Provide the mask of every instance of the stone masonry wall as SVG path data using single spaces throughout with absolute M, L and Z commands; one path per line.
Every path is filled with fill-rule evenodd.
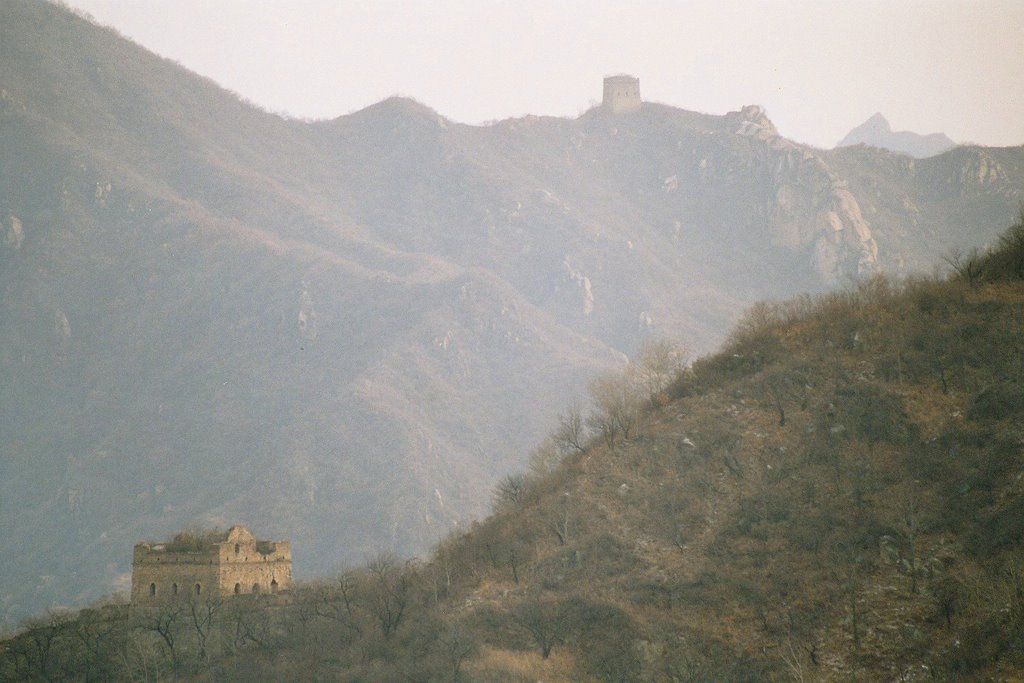
M 641 106 L 642 102 L 639 89 L 639 78 L 627 75 L 605 76 L 602 103 L 604 108 L 614 113 L 624 113 L 638 110 Z
M 219 576 L 219 587 L 222 594 L 241 594 L 257 592 L 274 592 L 290 588 L 292 583 L 292 564 L 290 546 L 288 542 L 281 541 L 273 543 L 258 544 L 254 542 L 233 544 L 229 542 L 222 545 L 220 549 Z
M 214 594 L 219 591 L 219 567 L 215 553 L 195 554 L 192 558 L 181 554 L 145 549 L 137 546 L 133 565 L 131 599 L 132 604 L 143 604 L 194 595 L 204 596 Z
M 291 588 L 293 580 L 290 544 L 285 541 L 259 541 L 244 527 L 236 526 L 229 531 L 225 540 L 200 551 L 171 551 L 163 544 L 139 543 L 134 548 L 131 599 L 132 605 L 158 604 L 167 600 L 200 597 L 258 593 L 273 593 Z

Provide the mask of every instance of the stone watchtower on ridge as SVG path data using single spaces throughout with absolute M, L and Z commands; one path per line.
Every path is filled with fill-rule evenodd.
M 641 108 L 641 101 L 638 78 L 624 74 L 605 76 L 604 82 L 602 108 L 614 113 L 622 113 L 635 111 Z
M 274 593 L 292 588 L 292 557 L 288 541 L 259 541 L 245 526 L 236 525 L 227 532 L 213 532 L 197 534 L 183 533 L 166 543 L 139 543 L 134 546 L 131 597 L 132 606 L 143 606 L 177 599 L 219 597 L 241 594 Z

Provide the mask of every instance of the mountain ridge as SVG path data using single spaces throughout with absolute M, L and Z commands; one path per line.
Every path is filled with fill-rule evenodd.
M 752 301 L 825 288 L 874 269 L 907 274 L 930 268 L 943 251 L 993 240 L 1024 192 L 1021 149 L 958 149 L 911 166 L 901 157 L 858 148 L 821 152 L 783 139 L 757 106 L 718 117 L 650 103 L 628 118 L 592 110 L 577 118 L 525 117 L 480 127 L 454 123 L 415 101 L 393 99 L 332 121 L 305 123 L 258 111 L 220 87 L 54 5 L 20 0 L 0 5 L 0 320 L 0 525 L 19 553 L 0 559 L 0 604 L 7 623 L 51 605 L 84 601 L 123 582 L 132 543 L 201 522 L 228 525 L 241 519 L 273 536 L 292 538 L 299 577 L 384 548 L 410 553 L 483 512 L 492 483 L 522 462 L 557 414 L 597 374 L 616 369 L 650 337 L 680 338 L 696 350 L 711 349 Z M 876 264 L 863 268 L 866 226 L 877 248 Z
M 944 153 L 958 145 L 943 133 L 921 134 L 910 131 L 893 131 L 889 123 L 881 113 L 875 113 L 867 121 L 851 130 L 836 146 L 841 147 L 864 144 L 903 153 L 916 158 L 925 158 Z
M 490 515 L 442 539 L 427 558 L 404 560 L 386 551 L 275 595 L 184 596 L 142 604 L 106 599 L 76 614 L 59 611 L 35 618 L 21 632 L 0 640 L 0 678 L 75 677 L 86 671 L 111 680 L 128 680 L 150 671 L 202 679 L 456 680 L 477 681 L 823 680 L 1017 679 L 1024 670 L 1024 578 L 1021 574 L 1024 441 L 1024 209 L 992 249 L 955 260 L 950 275 L 898 282 L 879 274 L 841 291 L 752 306 L 718 351 L 686 364 L 671 345 L 647 344 L 636 360 L 592 386 L 594 404 L 567 408 L 525 472 L 509 474 L 493 489 Z

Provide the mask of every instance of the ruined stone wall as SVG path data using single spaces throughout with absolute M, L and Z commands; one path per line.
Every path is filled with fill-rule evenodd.
M 292 584 L 292 560 L 289 542 L 260 542 L 224 543 L 220 549 L 220 558 L 219 587 L 222 594 L 270 593 L 289 589 Z
M 258 541 L 245 527 L 237 526 L 229 531 L 226 539 L 200 551 L 182 551 L 170 550 L 163 544 L 139 543 L 134 548 L 131 601 L 133 605 L 158 604 L 163 601 L 188 597 L 227 596 L 238 594 L 274 593 L 292 588 L 292 558 L 290 544 L 285 541 Z
M 152 549 L 146 546 L 136 546 L 133 561 L 131 603 L 139 605 L 163 601 L 178 597 L 216 595 L 219 591 L 219 562 L 215 552 L 197 553 L 175 553 Z

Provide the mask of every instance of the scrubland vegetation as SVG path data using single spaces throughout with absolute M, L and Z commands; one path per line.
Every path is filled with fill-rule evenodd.
M 991 252 L 952 256 L 950 278 L 896 282 L 878 276 L 841 292 L 751 308 L 719 353 L 688 363 L 678 347 L 650 343 L 623 374 L 597 379 L 587 405 L 566 408 L 550 438 L 533 453 L 531 472 L 507 476 L 494 491 L 492 516 L 445 540 L 423 561 L 380 555 L 363 566 L 302 585 L 288 595 L 173 603 L 149 613 L 113 604 L 37 618 L 0 644 L 0 679 L 13 680 L 666 681 L 1016 679 L 1024 670 L 1024 213 Z
M 228 525 L 237 521 L 291 540 L 305 576 L 319 576 L 388 548 L 401 556 L 424 556 L 445 531 L 484 515 L 497 478 L 519 467 L 591 377 L 618 367 L 652 330 L 682 340 L 701 356 L 717 346 L 741 310 L 757 300 L 831 288 L 864 270 L 927 272 L 950 250 L 990 242 L 1005 228 L 1024 194 L 1024 147 L 965 146 L 919 161 L 868 145 L 819 150 L 785 139 L 757 105 L 716 116 L 652 102 L 624 118 L 595 107 L 577 117 L 526 116 L 481 126 L 460 124 L 413 100 L 397 96 L 328 121 L 290 121 L 248 105 L 237 96 L 49 0 L 2 0 L 0 9 L 0 459 L 0 630 L 56 605 L 85 606 L 116 586 L 128 569 L 132 543 L 151 535 L 163 538 L 193 522 Z M 653 388 L 637 394 L 611 376 L 581 400 L 567 468 L 579 458 L 616 467 L 646 440 L 667 438 L 644 404 Z M 793 450 L 804 416 L 783 362 L 737 380 L 739 390 L 782 372 L 758 404 L 785 421 L 779 440 Z M 663 392 L 654 402 L 668 411 L 702 412 L 700 399 Z M 530 473 L 557 469 L 564 453 L 542 447 Z M 964 251 L 949 258 L 976 280 L 976 254 Z M 752 445 L 738 435 L 727 460 L 734 467 Z M 711 414 L 675 429 L 703 450 L 709 445 L 688 431 Z M 957 393 L 958 370 L 943 360 L 943 374 Z

